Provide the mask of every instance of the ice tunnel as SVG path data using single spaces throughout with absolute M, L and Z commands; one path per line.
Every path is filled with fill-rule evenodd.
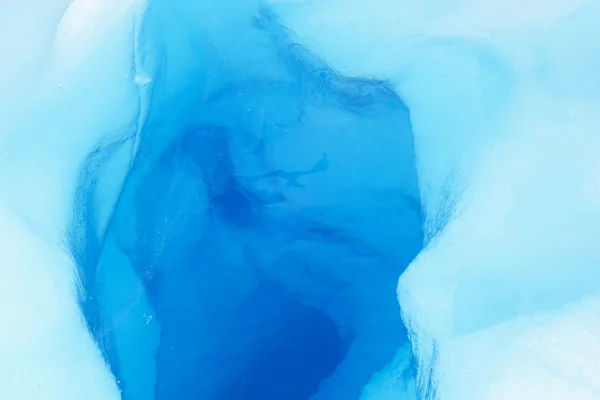
M 600 113 L 599 2 L 595 0 L 508 1 L 306 0 L 11 0 L 0 0 L 0 215 L 0 400 L 549 400 L 597 400 L 600 396 L 600 287 L 596 238 L 600 236 L 599 144 Z

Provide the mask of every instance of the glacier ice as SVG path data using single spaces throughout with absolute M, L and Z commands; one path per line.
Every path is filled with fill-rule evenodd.
M 597 172 L 598 88 L 598 50 L 594 30 L 600 16 L 598 2 L 447 2 L 443 8 L 435 2 L 408 5 L 382 1 L 368 11 L 358 2 L 283 5 L 284 23 L 299 34 L 304 43 L 344 73 L 373 73 L 390 80 L 410 109 L 427 244 L 400 279 L 398 294 L 417 364 L 417 389 L 419 398 L 462 399 L 552 398 L 591 399 L 599 397 L 596 356 L 597 348 L 597 252 L 593 241 L 598 232 Z M 349 49 L 358 46 L 364 57 L 353 57 Z M 332 19 L 333 10 L 343 10 Z
M 0 76 L 0 233 L 3 239 L 0 320 L 0 399 L 163 399 L 410 400 L 599 399 L 599 303 L 596 238 L 600 232 L 598 142 L 600 86 L 597 34 L 600 6 L 596 0 L 509 1 L 273 0 L 47 0 L 3 0 L 0 43 L 6 61 Z
M 0 337 L 1 370 L 0 397 L 7 399 L 115 399 L 119 397 L 118 389 L 84 323 L 76 299 L 77 282 L 73 260 L 65 246 L 65 236 L 72 214 L 72 199 L 80 164 L 97 140 L 120 138 L 136 114 L 136 87 L 125 77 L 129 69 L 129 26 L 123 21 L 133 15 L 122 8 L 125 3 L 109 3 L 50 1 L 41 4 L 31 1 L 3 1 L 1 22 L 2 30 L 1 49 L 6 61 L 1 78 L 1 171 L 2 281 L 0 319 L 3 328 Z M 95 25 L 93 30 L 87 22 L 92 16 Z M 81 42 L 87 36 L 95 38 Z M 104 68 L 96 68 L 101 61 Z
M 113 292 L 101 291 L 92 317 L 100 321 L 98 334 L 125 396 L 139 396 L 151 387 L 155 398 L 327 398 L 357 397 L 372 374 L 390 361 L 406 338 L 394 292 L 396 278 L 421 247 L 420 211 L 408 114 L 402 101 L 380 80 L 342 77 L 296 42 L 270 11 L 249 3 L 230 9 L 216 3 L 155 2 L 144 17 L 143 45 L 153 46 L 154 66 L 152 97 L 135 159 L 109 225 L 95 276 L 101 288 L 120 279 L 121 272 L 139 278 L 120 291 L 142 293 L 145 306 L 132 310 L 124 293 L 119 307 Z M 131 330 L 119 322 L 125 310 L 139 325 L 150 316 L 149 326 L 131 340 Z M 146 360 L 143 381 L 133 366 L 142 357 Z M 379 237 L 383 228 L 394 241 Z M 242 43 L 230 39 L 241 35 Z M 138 346 L 130 343 L 143 337 Z

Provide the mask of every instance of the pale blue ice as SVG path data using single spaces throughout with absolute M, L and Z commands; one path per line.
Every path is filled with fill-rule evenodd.
M 0 295 L 0 400 L 597 400 L 600 396 L 600 139 L 600 3 L 596 0 L 419 0 L 197 0 L 0 0 Z

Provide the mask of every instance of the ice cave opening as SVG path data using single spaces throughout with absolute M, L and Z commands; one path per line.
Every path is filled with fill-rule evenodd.
M 136 75 L 141 82 L 143 69 L 152 70 L 152 82 L 142 82 L 140 96 L 144 118 L 127 138 L 100 144 L 87 158 L 80 172 L 70 244 L 83 284 L 82 308 L 89 327 L 115 377 L 124 399 L 323 400 L 360 398 L 369 380 L 398 357 L 398 350 L 409 346 L 396 295 L 397 278 L 422 247 L 423 238 L 410 118 L 405 104 L 383 80 L 342 76 L 296 41 L 271 12 L 248 3 L 233 13 L 231 8 L 209 3 L 153 1 L 147 12 L 138 37 Z M 103 211 L 106 188 L 123 181 L 113 209 Z M 110 178 L 129 162 L 124 180 Z M 408 361 L 405 380 L 410 386 L 412 366 Z M 399 356 L 410 362 L 410 350 Z
M 0 224 L 0 398 L 12 400 L 269 400 L 564 399 L 593 400 L 600 398 L 600 318 L 599 274 L 600 198 L 599 191 L 600 61 L 597 36 L 600 0 L 505 1 L 495 0 L 435 1 L 380 0 L 3 0 L 0 16 Z

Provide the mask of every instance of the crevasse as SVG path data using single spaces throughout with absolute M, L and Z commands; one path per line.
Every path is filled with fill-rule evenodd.
M 598 398 L 598 300 L 596 239 L 599 213 L 597 148 L 599 64 L 596 29 L 600 14 L 597 1 L 499 2 L 493 0 L 452 2 L 330 1 L 51 0 L 41 5 L 29 0 L 4 0 L 0 48 L 7 61 L 0 75 L 0 232 L 2 236 L 0 308 L 0 399 L 232 399 L 395 400 L 592 399 Z
M 125 398 L 304 399 L 358 398 L 372 375 L 385 367 L 407 341 L 394 291 L 396 279 L 421 247 L 422 235 L 410 121 L 404 103 L 383 80 L 342 76 L 298 42 L 270 9 L 258 2 L 234 4 L 153 1 L 145 13 L 137 41 L 135 79 L 140 79 L 139 67 L 152 80 L 139 85 L 147 101 L 144 119 L 133 135 L 100 144 L 85 159 L 79 177 L 70 245 L 85 282 L 81 304 L 89 326 Z M 123 181 L 110 179 L 127 161 L 136 137 L 136 152 L 113 209 L 101 215 L 106 188 Z

